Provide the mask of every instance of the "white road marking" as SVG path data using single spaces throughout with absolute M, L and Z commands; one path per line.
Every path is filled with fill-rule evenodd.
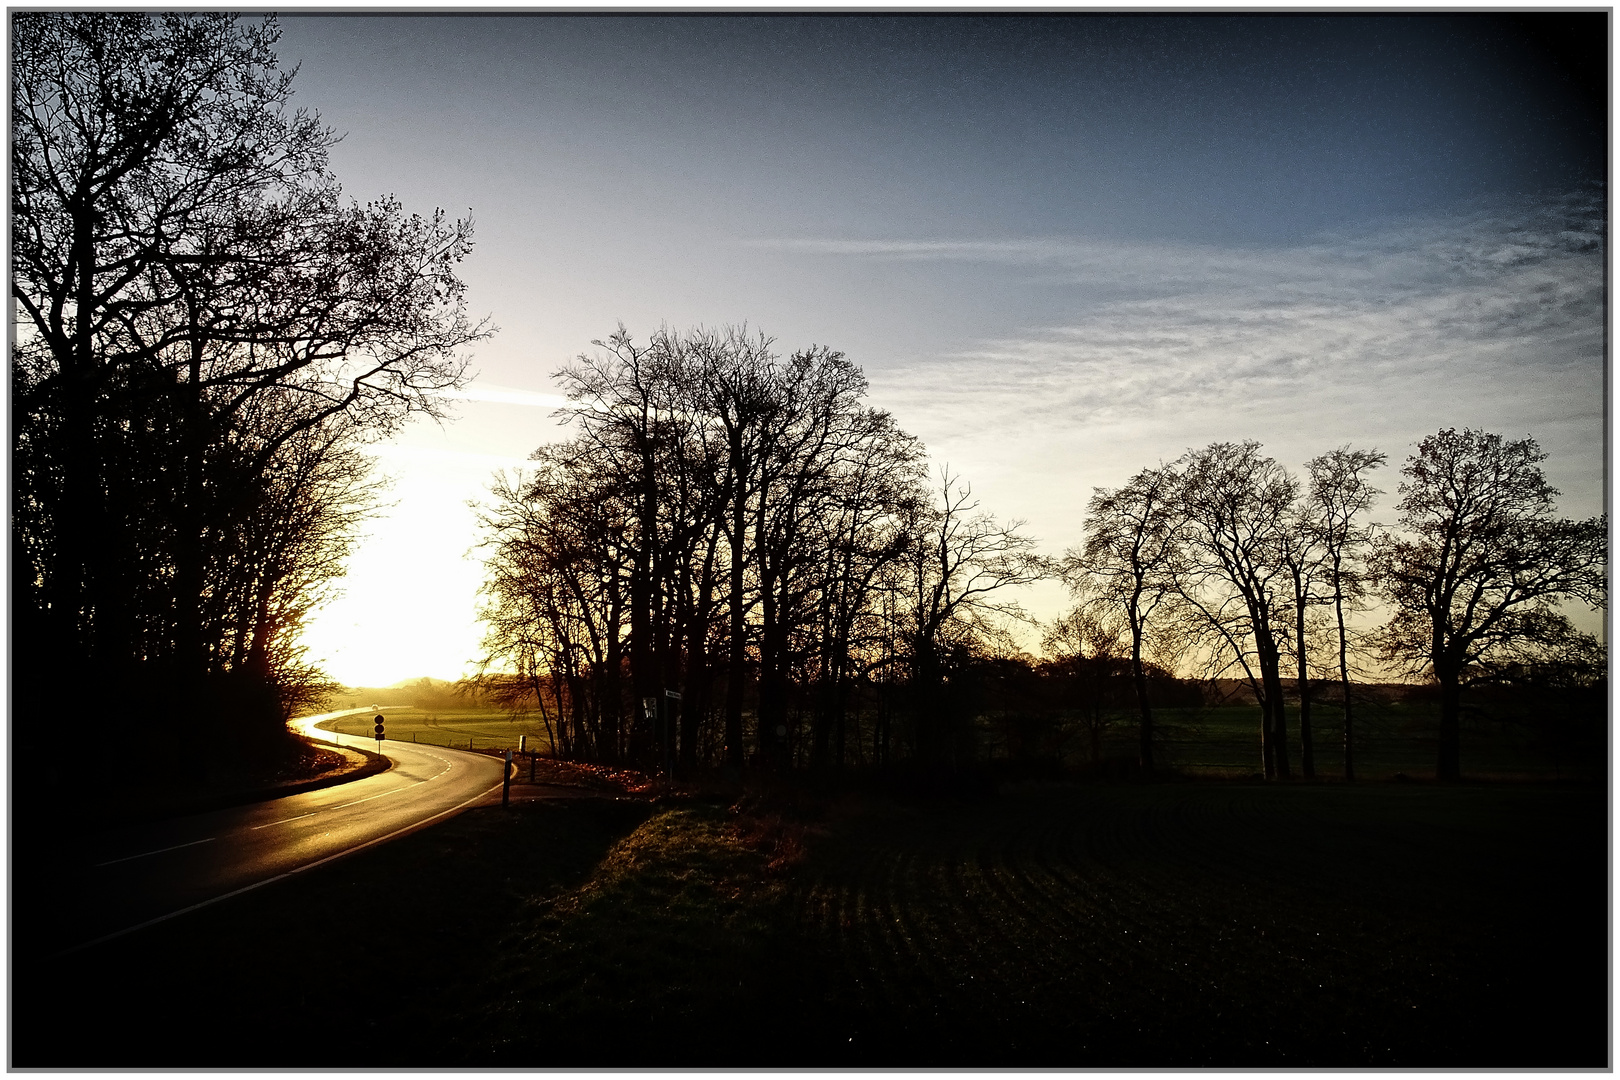
M 94 864 L 94 868 L 104 867 L 149 856 L 209 842 L 217 838 L 210 837 L 203 839 L 175 845 L 161 849 L 111 860 L 98 864 Z
M 258 826 L 251 827 L 251 831 L 257 831 L 262 829 L 316 815 L 320 811 L 312 811 L 305 814 L 299 815 Z
M 58 952 L 55 957 L 66 956 L 108 941 L 208 906 L 322 865 L 418 830 L 441 818 L 459 811 L 489 795 L 503 785 L 497 784 L 453 807 L 393 832 L 277 875 L 187 907 L 105 935 Z
M 408 790 L 411 786 L 417 786 L 437 778 L 450 770 L 452 763 L 436 755 L 424 752 L 424 755 L 441 762 L 444 766 L 441 772 L 423 780 L 417 781 L 399 788 L 338 805 L 253 827 L 250 831 L 258 831 L 262 829 L 306 818 L 324 812 L 344 808 L 385 796 Z

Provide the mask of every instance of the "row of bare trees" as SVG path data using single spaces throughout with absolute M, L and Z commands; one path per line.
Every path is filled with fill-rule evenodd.
M 1394 525 L 1370 523 L 1383 452 L 1342 447 L 1312 459 L 1298 477 L 1251 443 L 1215 443 L 1092 495 L 1082 544 L 1060 561 L 1042 559 L 1019 529 L 979 512 L 968 488 L 947 473 L 928 485 L 920 444 L 863 401 L 865 378 L 843 355 L 819 347 L 780 357 L 766 338 L 737 331 L 658 332 L 643 347 L 622 330 L 558 374 L 568 391 L 573 438 L 535 451 L 533 469 L 499 479 L 484 518 L 489 548 L 483 683 L 513 699 L 539 704 L 562 753 L 609 761 L 653 761 L 662 740 L 683 765 L 887 762 L 898 753 L 931 764 L 971 757 L 976 709 L 1009 710 L 973 700 L 971 664 L 1012 662 L 1006 617 L 1023 618 L 1006 589 L 1055 574 L 1067 580 L 1079 604 L 1045 634 L 1050 658 L 1029 677 L 1061 681 L 1079 694 L 1069 705 L 1100 759 L 1100 734 L 1130 694 L 1143 770 L 1155 766 L 1154 698 L 1189 699 L 1177 677 L 1239 679 L 1259 704 L 1261 761 L 1267 777 L 1293 776 L 1289 705 L 1298 719 L 1299 773 L 1318 776 L 1318 705 L 1333 706 L 1344 778 L 1356 777 L 1356 680 L 1431 679 L 1440 687 L 1439 776 L 1458 777 L 1460 694 L 1465 685 L 1522 678 L 1593 679 L 1602 649 L 1559 611 L 1562 601 L 1605 604 L 1606 522 L 1557 520 L 1535 442 L 1449 429 L 1425 439 L 1403 468 Z
M 1556 671 L 1559 678 L 1592 679 L 1602 672 L 1602 648 L 1592 636 L 1576 630 L 1558 606 L 1570 599 L 1600 609 L 1606 602 L 1606 519 L 1564 520 L 1553 516 L 1554 492 L 1539 468 L 1544 455 L 1532 439 L 1510 440 L 1485 432 L 1447 429 L 1425 439 L 1403 467 L 1394 527 L 1378 528 L 1365 519 L 1379 493 L 1368 477 L 1387 460 L 1381 452 L 1341 447 L 1309 461 L 1302 481 L 1252 443 L 1217 443 L 1139 473 L 1117 489 L 1098 489 L 1088 505 L 1084 545 L 1067 553 L 1061 570 L 1080 603 L 1076 614 L 1107 630 L 1100 640 L 1126 642 L 1139 719 L 1140 766 L 1153 769 L 1154 725 L 1145 658 L 1153 652 L 1169 667 L 1214 676 L 1235 675 L 1248 685 L 1261 711 L 1260 744 L 1265 776 L 1289 778 L 1291 770 L 1284 682 L 1290 680 L 1299 723 L 1300 770 L 1307 779 L 1318 774 L 1313 709 L 1321 682 L 1337 681 L 1344 778 L 1355 779 L 1353 655 L 1381 677 L 1432 679 L 1440 687 L 1437 776 L 1459 777 L 1461 688 Z
M 864 401 L 865 377 L 844 355 L 819 346 L 780 356 L 766 337 L 743 330 L 660 332 L 640 346 L 623 329 L 558 374 L 571 401 L 572 439 L 536 450 L 532 469 L 498 480 L 484 515 L 487 549 L 485 685 L 538 703 L 562 752 L 610 762 L 655 759 L 662 741 L 685 767 L 708 762 L 781 768 L 800 761 L 823 767 L 851 761 L 885 763 L 899 753 L 943 763 L 963 754 L 967 718 L 947 700 L 952 651 L 991 630 L 987 617 L 1004 608 L 1004 589 L 1038 579 L 1045 567 L 1019 529 L 980 513 L 967 486 L 945 472 L 930 490 L 920 444 Z
M 175 708 L 223 736 L 247 726 L 274 742 L 284 716 L 318 687 L 296 644 L 300 621 L 338 573 L 373 490 L 361 449 L 463 378 L 459 347 L 487 332 L 467 320 L 456 265 L 470 249 L 470 223 L 408 215 L 391 199 L 363 205 L 345 200 L 326 162 L 336 136 L 313 115 L 291 106 L 292 72 L 278 69 L 274 19 L 242 23 L 232 16 L 23 12 L 12 18 L 13 605 L 19 705 L 43 707 L 66 686 L 90 686 L 124 712 Z

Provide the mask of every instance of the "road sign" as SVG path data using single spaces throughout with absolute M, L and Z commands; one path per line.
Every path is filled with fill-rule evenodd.
M 379 741 L 383 740 L 384 736 L 384 718 L 380 713 L 374 717 L 375 727 L 375 738 Z
M 667 698 L 677 701 L 683 700 L 680 692 L 666 689 L 664 693 Z

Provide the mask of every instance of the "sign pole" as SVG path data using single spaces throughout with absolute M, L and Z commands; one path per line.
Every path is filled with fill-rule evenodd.
M 672 785 L 675 757 L 676 722 L 680 712 L 682 697 L 681 692 L 665 689 L 663 737 L 665 787 L 667 793 Z

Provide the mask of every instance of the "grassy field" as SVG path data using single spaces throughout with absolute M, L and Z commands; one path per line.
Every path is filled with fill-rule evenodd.
M 1206 777 L 1243 778 L 1261 772 L 1259 709 L 1253 705 L 1158 710 L 1154 718 L 1161 729 L 1158 746 L 1164 762 L 1177 771 Z M 1555 740 L 1529 726 L 1465 716 L 1462 732 L 1462 762 L 1464 774 L 1483 779 L 1598 779 L 1605 757 L 1602 746 L 1581 746 L 1569 739 Z M 1354 752 L 1358 779 L 1387 780 L 1399 773 L 1412 778 L 1432 777 L 1436 766 L 1438 707 L 1427 703 L 1366 703 L 1355 711 Z M 1316 706 L 1311 717 L 1317 778 L 1334 779 L 1343 776 L 1342 713 L 1330 706 Z M 1137 751 L 1135 719 L 1123 717 L 1107 731 L 1103 747 L 1109 756 L 1134 757 Z M 1290 767 L 1297 776 L 1302 763 L 1297 709 L 1288 710 Z
M 549 743 L 543 717 L 537 712 L 511 713 L 492 708 L 423 708 L 383 705 L 378 709 L 385 718 L 386 738 L 465 749 L 492 750 L 518 749 L 521 736 L 527 736 L 527 749 L 549 753 Z M 327 725 L 332 730 L 360 737 L 372 737 L 374 712 L 341 717 Z
M 1557 785 L 1278 785 L 1189 781 L 1148 785 L 1023 784 L 971 802 L 909 802 L 851 795 L 792 803 L 753 800 L 742 814 L 718 805 L 585 800 L 487 809 L 53 965 L 22 951 L 14 957 L 12 1066 L 500 1067 L 693 1066 L 1604 1066 L 1607 1053 L 1607 811 L 1602 787 Z
M 1178 772 L 1209 778 L 1242 779 L 1260 772 L 1259 713 L 1255 706 L 1220 706 L 1200 709 L 1158 709 L 1160 761 Z M 1462 732 L 1464 774 L 1481 779 L 1543 780 L 1598 779 L 1604 757 L 1602 748 L 1552 740 L 1528 726 L 1467 717 Z M 527 736 L 527 748 L 547 752 L 550 745 L 540 712 L 510 713 L 493 707 L 451 705 L 441 707 L 381 704 L 388 738 L 469 749 L 492 750 L 518 749 L 520 736 Z M 1434 775 L 1438 716 L 1434 704 L 1368 703 L 1359 707 L 1356 716 L 1356 767 L 1360 780 L 1388 780 L 1399 774 L 1416 779 Z M 1342 717 L 1332 706 L 1318 706 L 1313 714 L 1317 776 L 1325 780 L 1342 777 Z M 1134 758 L 1138 749 L 1133 717 L 1121 717 L 1108 729 L 1102 746 L 1107 757 Z M 329 726 L 350 735 L 368 738 L 372 732 L 372 712 L 342 717 Z M 1289 761 L 1296 776 L 1301 766 L 1297 710 L 1289 710 Z M 357 698 L 340 705 L 370 707 Z M 1079 764 L 1085 753 L 1078 751 L 1071 764 Z

